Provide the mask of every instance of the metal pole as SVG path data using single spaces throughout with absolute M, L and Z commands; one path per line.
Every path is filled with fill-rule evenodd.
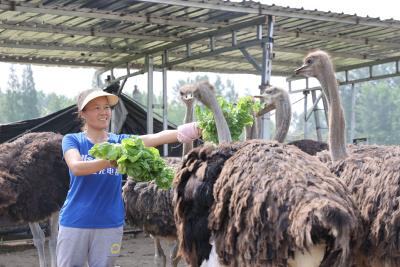
M 261 79 L 260 92 L 262 94 L 270 83 L 271 73 L 272 56 L 273 46 L 273 37 L 274 17 L 270 15 L 268 17 L 268 26 L 267 30 L 268 38 L 267 42 L 263 42 L 262 45 L 263 56 L 262 65 Z M 268 129 L 268 123 L 270 119 L 270 114 L 264 114 L 261 120 L 260 135 L 262 139 L 270 140 L 270 133 Z M 261 27 L 257 27 L 257 32 L 261 32 Z
M 313 104 L 313 110 L 315 121 L 316 126 L 317 140 L 321 142 L 322 140 L 321 128 L 320 124 L 319 115 L 317 111 L 318 111 L 318 103 L 320 98 L 317 99 L 316 95 L 316 91 L 314 90 L 311 91 L 311 92 Z
M 93 81 L 92 84 L 97 88 L 101 88 L 101 82 L 100 77 L 101 79 L 101 74 L 97 72 L 96 71 L 93 77 Z
M 303 90 L 304 98 L 304 139 L 307 139 L 307 105 L 308 95 L 309 91 L 305 90 L 304 92 Z
M 148 75 L 148 88 L 147 93 L 148 91 L 147 100 L 147 133 L 149 134 L 153 133 L 153 59 L 152 55 L 146 55 L 146 67 L 145 65 Z
M 329 108 L 327 99 L 324 93 L 321 90 L 322 100 L 324 111 L 324 113 L 326 121 L 327 128 L 329 128 L 328 116 Z
M 355 129 L 356 123 L 355 116 L 355 112 L 356 98 L 357 88 L 353 82 L 351 85 L 352 90 L 351 101 L 351 117 L 350 134 L 350 142 L 352 143 L 355 137 Z
M 163 67 L 162 72 L 162 76 L 163 96 L 163 130 L 167 130 L 168 128 L 168 111 L 167 92 L 167 68 Z M 168 61 L 168 52 L 169 51 L 165 50 L 162 57 L 163 65 L 163 66 L 167 66 L 166 65 Z M 163 147 L 163 156 L 166 157 L 168 156 L 168 144 L 164 144 Z

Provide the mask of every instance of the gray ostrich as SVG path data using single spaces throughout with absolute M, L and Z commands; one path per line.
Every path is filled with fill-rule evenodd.
M 10 143 L 4 143 L 0 145 L 0 224 L 7 224 L 28 223 L 32 232 L 34 244 L 38 251 L 39 261 L 40 267 L 47 266 L 44 248 L 45 240 L 45 236 L 38 222 L 50 218 L 50 238 L 49 242 L 51 262 L 52 267 L 56 267 L 56 259 L 55 255 L 58 230 L 58 213 L 66 197 L 69 185 L 69 180 L 68 169 L 63 159 L 61 147 L 62 135 L 49 132 L 44 132 L 40 133 L 28 133 Z
M 170 258 L 172 266 L 177 266 L 181 258 L 177 256 L 177 239 L 175 223 L 173 214 L 172 199 L 173 189 L 164 190 L 157 187 L 155 183 L 151 182 L 143 182 L 137 183 L 129 178 L 123 188 L 123 199 L 125 204 L 126 216 L 129 223 L 138 227 L 143 228 L 145 232 L 150 234 L 154 240 L 155 250 L 154 262 L 156 266 L 166 266 L 166 257 L 163 249 L 161 245 L 161 240 L 167 240 L 171 245 L 171 249 Z M 193 121 L 194 103 L 194 99 L 192 94 L 181 87 L 180 92 L 180 97 L 186 108 L 184 122 L 188 123 Z M 172 167 L 177 171 L 180 167 L 183 159 L 179 158 L 168 157 L 164 159 L 168 165 Z M 193 143 L 183 143 L 182 157 L 190 151 L 193 147 Z
M 400 148 L 396 146 L 377 146 L 373 145 L 349 146 L 347 151 L 345 140 L 345 123 L 333 64 L 328 54 L 323 51 L 313 51 L 305 57 L 303 66 L 296 70 L 296 74 L 317 78 L 321 84 L 323 91 L 327 97 L 329 104 L 329 141 L 331 160 L 328 164 L 333 172 L 343 180 L 349 189 L 361 212 L 366 231 L 363 249 L 357 266 L 386 267 L 400 266 L 400 210 L 399 206 L 400 188 Z
M 255 98 L 259 98 L 264 100 L 264 107 L 256 114 L 253 116 L 255 117 L 254 122 L 250 130 L 248 126 L 246 129 L 246 140 L 259 139 L 259 135 L 254 133 L 258 133 L 258 130 L 261 116 L 273 110 L 276 110 L 275 114 L 276 130 L 273 139 L 277 141 L 282 143 L 285 139 L 289 129 L 291 118 L 291 106 L 289 96 L 283 89 L 273 86 L 271 86 L 266 89 L 262 95 L 255 96 Z
M 174 211 L 180 245 L 179 252 L 191 266 L 198 266 L 206 259 L 211 266 L 348 266 L 352 263 L 350 244 L 355 244 L 360 230 L 360 221 L 358 212 L 345 186 L 321 162 L 294 147 L 272 141 L 255 140 L 233 143 L 225 142 L 230 140 L 219 139 L 222 144 L 216 147 L 210 145 L 194 149 L 189 153 L 175 179 Z M 194 95 L 213 110 L 218 110 L 211 85 L 207 83 L 193 85 Z M 225 119 L 216 117 L 223 112 L 215 112 L 215 118 L 217 122 Z M 223 126 L 217 130 L 229 130 Z
M 259 114 L 262 114 L 271 111 L 275 109 L 275 116 L 276 128 L 275 135 L 273 139 L 277 141 L 282 143 L 285 139 L 289 130 L 290 123 L 291 117 L 291 108 L 290 99 L 288 93 L 284 89 L 277 87 L 273 86 L 268 88 L 263 95 L 257 97 L 265 99 L 265 107 L 261 110 Z M 319 152 L 329 149 L 327 143 L 308 139 L 301 139 L 288 142 L 289 145 L 293 145 L 297 147 L 304 152 L 311 155 L 315 155 Z

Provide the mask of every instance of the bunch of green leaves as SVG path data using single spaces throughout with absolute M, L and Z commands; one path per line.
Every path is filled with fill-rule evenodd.
M 135 136 L 128 138 L 122 140 L 121 144 L 115 144 L 106 142 L 104 143 L 96 144 L 90 149 L 89 154 L 97 158 L 116 161 L 118 166 L 118 172 L 122 174 L 126 174 L 137 181 L 146 181 L 155 180 L 156 184 L 161 188 L 167 189 L 171 187 L 174 174 L 174 172 L 160 156 L 159 151 L 153 147 L 146 147 L 141 139 Z
M 247 96 L 239 98 L 237 104 L 229 103 L 225 98 L 221 97 L 217 97 L 217 101 L 221 108 L 224 116 L 228 124 L 229 130 L 230 128 L 231 136 L 233 141 L 238 141 L 240 136 L 243 131 L 245 126 L 252 126 L 254 119 L 253 114 L 259 111 L 261 107 L 260 101 L 254 101 L 251 96 Z M 218 144 L 218 137 L 216 125 L 214 117 L 212 111 L 206 107 L 196 106 L 195 111 L 196 116 L 199 126 L 202 130 L 202 135 L 204 140 L 212 142 Z

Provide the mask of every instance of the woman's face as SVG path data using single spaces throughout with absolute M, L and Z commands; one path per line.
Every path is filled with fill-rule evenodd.
M 108 102 L 107 97 L 103 96 L 104 97 L 99 97 L 92 100 L 87 104 L 83 110 L 81 116 L 85 119 L 86 127 L 98 130 L 107 130 L 111 119 L 111 108 Z

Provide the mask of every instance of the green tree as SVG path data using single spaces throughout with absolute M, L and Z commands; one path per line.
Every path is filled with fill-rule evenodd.
M 2 92 L 1 87 L 0 90 L 0 124 L 2 124 L 7 122 L 6 115 L 6 104 L 5 97 L 6 99 L 6 94 Z
M 225 92 L 223 94 L 226 99 L 230 102 L 236 102 L 238 98 L 238 94 L 235 89 L 234 84 L 231 80 L 227 79 L 226 83 Z
M 76 103 L 75 102 L 74 99 L 69 98 L 63 95 L 59 95 L 55 93 L 46 94 L 42 91 L 38 91 L 37 93 L 38 99 L 38 106 L 42 108 L 39 109 L 40 115 L 41 116 L 45 116 L 55 112 L 72 105 Z
M 39 115 L 37 95 L 37 90 L 36 92 L 35 85 L 31 65 L 26 65 L 24 69 L 23 70 L 22 76 L 21 93 L 21 99 L 23 107 L 21 115 L 22 119 L 26 119 L 37 118 Z
M 365 84 L 361 87 L 356 106 L 356 137 L 367 137 L 370 143 L 383 144 L 389 145 L 392 144 L 398 144 L 400 141 L 398 134 L 400 130 L 400 88 L 398 84 L 393 83 L 393 79 L 389 79 Z M 397 78 L 398 83 L 400 79 Z
M 5 98 L 5 114 L 6 122 L 13 122 L 18 121 L 22 119 L 22 115 L 23 105 L 21 95 L 20 84 L 15 70 L 14 65 L 10 65 L 10 70 L 7 88 Z
M 218 75 L 217 75 L 215 83 L 214 81 L 214 86 L 216 90 L 216 95 L 220 95 L 222 96 L 225 94 L 223 94 L 225 90 L 225 85 L 222 81 L 220 76 Z

